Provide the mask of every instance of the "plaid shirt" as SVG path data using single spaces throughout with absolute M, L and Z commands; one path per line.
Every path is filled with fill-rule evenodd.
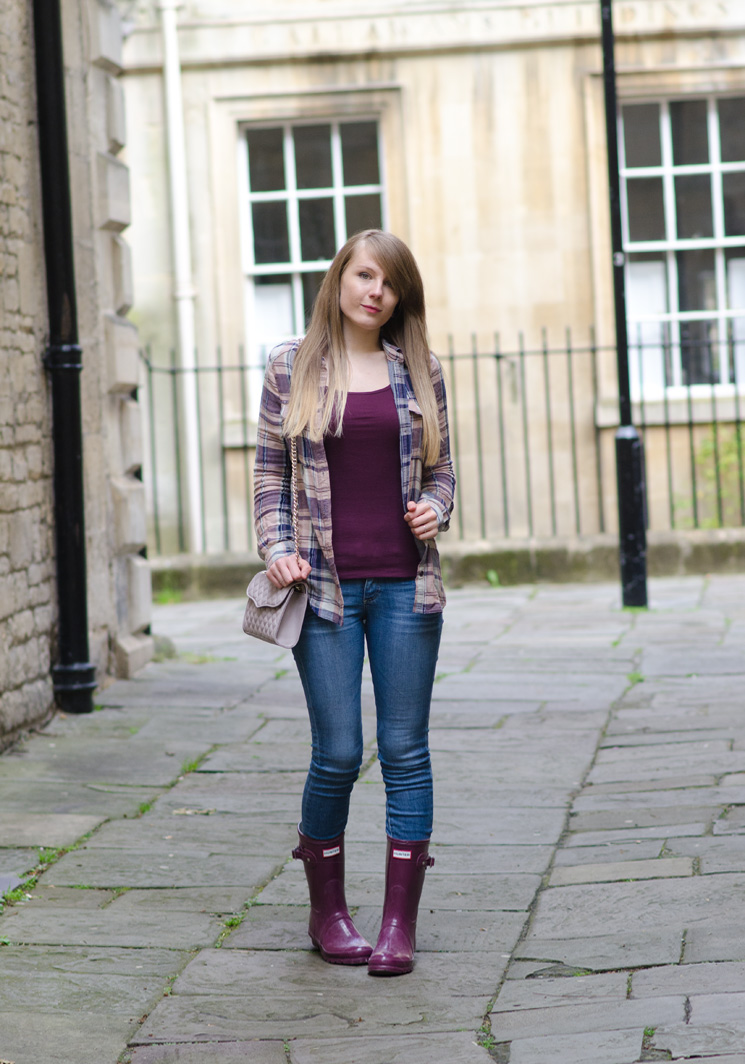
M 280 557 L 294 553 L 291 517 L 291 469 L 288 443 L 281 431 L 290 391 L 292 365 L 300 340 L 280 344 L 270 353 L 265 378 L 258 424 L 254 486 L 254 509 L 259 553 L 268 567 Z M 430 371 L 438 407 L 442 446 L 436 465 L 422 469 L 422 419 L 402 352 L 384 341 L 391 385 L 401 426 L 401 485 L 403 512 L 408 502 L 426 500 L 438 518 L 440 531 L 447 530 L 453 505 L 455 481 L 450 453 L 445 390 L 440 364 L 431 356 Z M 343 618 L 343 601 L 332 548 L 332 519 L 329 475 L 323 440 L 312 442 L 305 433 L 298 438 L 298 538 L 300 555 L 310 563 L 312 572 L 308 580 L 310 606 L 318 616 L 341 625 Z M 441 613 L 445 602 L 438 551 L 434 540 L 416 541 L 421 556 L 417 572 L 414 612 Z M 321 396 L 327 386 L 327 370 L 324 362 L 321 379 Z

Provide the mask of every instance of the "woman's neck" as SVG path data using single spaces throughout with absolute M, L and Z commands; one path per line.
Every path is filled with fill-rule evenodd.
M 383 351 L 379 329 L 360 329 L 344 318 L 343 329 L 344 346 L 349 357 L 362 357 L 379 354 Z

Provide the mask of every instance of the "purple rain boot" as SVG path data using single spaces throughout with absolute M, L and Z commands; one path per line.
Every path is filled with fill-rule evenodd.
M 385 899 L 382 923 L 377 943 L 368 962 L 368 974 L 385 976 L 405 974 L 412 971 L 417 915 L 426 869 L 434 864 L 434 858 L 428 855 L 429 840 L 410 842 L 389 838 L 387 854 Z
M 292 857 L 303 861 L 309 889 L 311 911 L 308 933 L 313 943 L 319 950 L 324 961 L 335 964 L 360 965 L 367 963 L 373 947 L 359 934 L 354 925 L 346 904 L 344 888 L 344 834 L 332 840 L 315 840 L 307 837 L 298 829 L 300 845 L 293 850 Z

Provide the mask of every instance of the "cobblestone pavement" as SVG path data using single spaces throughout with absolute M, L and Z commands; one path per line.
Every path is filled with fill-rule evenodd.
M 171 638 L 178 653 L 99 693 L 99 713 L 61 718 L 0 758 L 0 886 L 16 899 L 0 916 L 0 1060 L 23 1064 L 471 1064 L 625 1064 L 645 1060 L 705 1058 L 708 1064 L 745 1063 L 745 576 L 650 581 L 650 612 L 622 611 L 616 585 L 573 585 L 451 591 L 433 706 L 431 736 L 436 783 L 435 867 L 425 877 L 416 968 L 408 977 L 373 981 L 364 969 L 325 965 L 309 946 L 304 871 L 290 856 L 309 751 L 307 718 L 290 654 L 243 637 L 240 600 L 157 606 L 154 631 Z M 383 787 L 374 754 L 374 714 L 366 682 L 365 717 L 368 761 L 354 795 L 347 837 L 347 892 L 361 930 L 374 939 L 381 912 L 384 858 Z M 26 876 L 41 860 L 48 862 L 33 886 Z

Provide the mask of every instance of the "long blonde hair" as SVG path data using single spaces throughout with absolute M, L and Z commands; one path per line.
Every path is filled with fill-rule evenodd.
M 402 350 L 423 420 L 423 460 L 425 465 L 433 465 L 440 455 L 441 441 L 436 398 L 430 376 L 430 353 L 427 338 L 423 284 L 417 264 L 409 248 L 393 234 L 377 229 L 369 229 L 356 234 L 339 250 L 325 276 L 315 301 L 310 324 L 294 358 L 290 396 L 283 426 L 285 436 L 295 436 L 306 430 L 311 440 L 320 440 L 329 430 L 335 414 L 335 434 L 340 435 L 349 382 L 349 367 L 345 350 L 340 295 L 341 277 L 357 248 L 363 244 L 384 273 L 398 299 L 394 313 L 381 330 L 380 337 Z M 320 375 L 324 357 L 328 368 L 328 389 L 318 413 Z

